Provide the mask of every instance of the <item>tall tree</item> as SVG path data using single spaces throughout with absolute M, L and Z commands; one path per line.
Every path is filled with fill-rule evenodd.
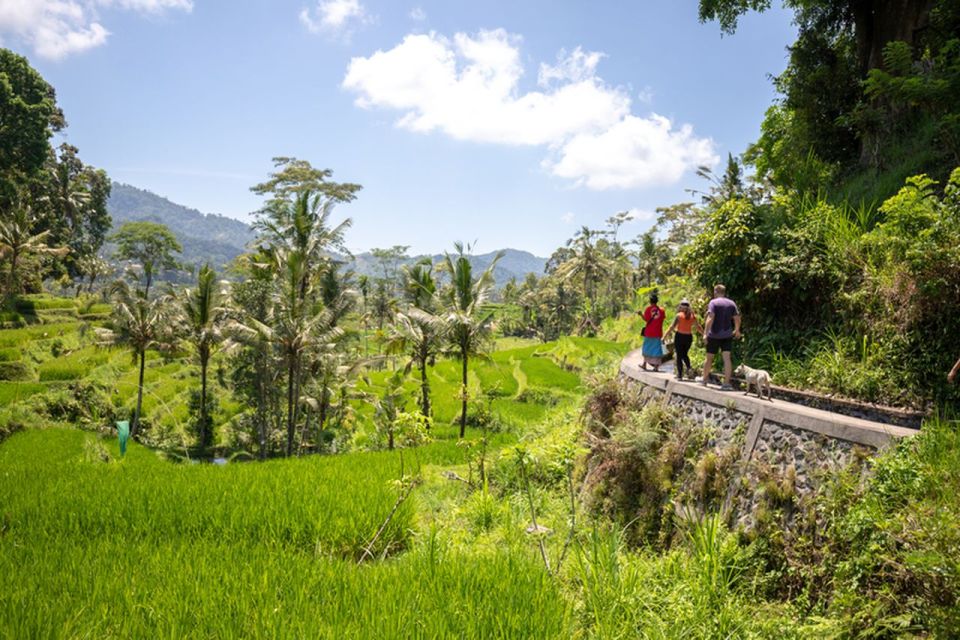
M 45 199 L 51 220 L 47 224 L 52 230 L 57 241 L 71 249 L 67 266 L 71 276 L 80 275 L 79 262 L 89 255 L 95 255 L 101 247 L 111 224 L 111 219 L 106 207 L 111 188 L 111 183 L 105 172 L 85 165 L 78 157 L 78 148 L 65 143 L 58 148 L 59 154 L 51 151 L 48 163 L 48 180 Z
M 7 211 L 0 221 L 0 258 L 8 261 L 8 270 L 6 288 L 7 303 L 11 305 L 16 295 L 22 292 L 20 274 L 23 258 L 33 255 L 65 256 L 69 250 L 65 247 L 50 247 L 47 242 L 50 230 L 34 232 L 35 221 L 32 208 L 24 195 L 7 207 Z
M 808 26 L 818 23 L 821 28 L 829 26 L 836 30 L 851 29 L 856 39 L 856 49 L 861 75 L 865 76 L 870 69 L 879 68 L 883 63 L 883 49 L 890 41 L 902 41 L 912 44 L 929 20 L 930 12 L 938 2 L 934 0 L 786 0 L 783 4 L 794 9 L 801 32 Z M 699 0 L 699 16 L 701 21 L 717 20 L 725 33 L 733 33 L 741 16 L 750 11 L 766 11 L 772 4 L 772 0 Z
M 223 339 L 223 331 L 224 311 L 222 307 L 223 296 L 214 270 L 207 264 L 200 269 L 195 287 L 187 291 L 181 302 L 181 319 L 188 339 L 193 345 L 199 362 L 201 380 L 199 438 L 201 448 L 206 449 L 212 444 L 212 426 L 208 414 L 208 367 L 214 351 Z
M 121 281 L 114 288 L 113 324 L 118 343 L 125 345 L 130 349 L 135 362 L 139 362 L 139 369 L 136 406 L 130 435 L 135 436 L 139 430 L 143 397 L 146 351 L 161 344 L 168 320 L 167 299 L 164 295 L 149 300 L 144 294 L 131 290 L 127 284 Z
M 174 254 L 180 253 L 183 249 L 170 230 L 164 225 L 158 223 L 145 221 L 125 222 L 110 238 L 117 245 L 116 258 L 136 262 L 142 270 L 144 284 L 143 295 L 148 298 L 153 279 L 158 271 L 175 268 L 177 264 Z
M 361 185 L 350 183 L 338 183 L 330 180 L 333 174 L 331 169 L 316 169 L 307 161 L 291 157 L 273 157 L 273 163 L 276 171 L 270 174 L 268 180 L 252 187 L 250 191 L 268 198 L 268 208 L 272 203 L 289 201 L 293 196 L 307 192 L 319 195 L 335 203 L 353 201 L 356 197 L 356 193 L 362 189 Z
M 596 230 L 592 230 L 585 226 L 567 243 L 573 253 L 557 268 L 556 273 L 560 278 L 578 278 L 582 284 L 584 296 L 592 308 L 596 308 L 596 288 L 598 283 L 613 267 L 611 260 L 597 246 L 597 240 L 603 232 Z
M 48 158 L 50 137 L 67 125 L 62 112 L 57 105 L 55 91 L 30 65 L 27 59 L 0 47 L 0 205 L 7 206 L 17 197 L 17 191 L 21 188 L 41 170 Z
M 432 275 L 432 263 L 428 258 L 403 269 L 403 286 L 404 296 L 409 306 L 405 312 L 398 313 L 387 338 L 387 353 L 407 353 L 410 358 L 405 368 L 416 366 L 420 374 L 421 382 L 421 392 L 420 411 L 426 418 L 431 416 L 430 387 L 426 369 L 443 347 L 444 329 L 443 319 L 434 313 L 438 305 L 436 284 Z
M 485 271 L 478 277 L 474 276 L 472 265 L 468 253 L 469 248 L 458 242 L 455 246 L 456 255 L 446 254 L 442 265 L 451 280 L 444 292 L 446 333 L 449 346 L 461 363 L 461 397 L 460 438 L 465 437 L 468 401 L 468 362 L 470 357 L 483 353 L 489 336 L 492 313 L 483 309 L 483 304 L 488 298 L 494 286 L 493 270 L 503 254 L 499 252 Z

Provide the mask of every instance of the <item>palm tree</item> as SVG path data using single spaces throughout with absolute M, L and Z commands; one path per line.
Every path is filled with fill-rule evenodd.
M 305 354 L 316 345 L 336 343 L 343 336 L 343 330 L 335 325 L 337 314 L 334 308 L 323 308 L 319 305 L 302 301 L 298 295 L 306 267 L 306 260 L 302 253 L 278 248 L 273 251 L 274 290 L 272 294 L 271 307 L 268 317 L 263 321 L 250 317 L 232 323 L 231 330 L 238 341 L 253 344 L 260 342 L 272 345 L 279 353 L 282 358 L 287 380 L 286 400 L 287 404 L 287 438 L 286 453 L 289 457 L 293 453 L 296 428 L 299 417 L 299 401 L 303 379 Z
M 412 307 L 405 312 L 398 313 L 388 334 L 386 350 L 388 354 L 406 353 L 410 358 L 405 368 L 408 372 L 413 365 L 419 370 L 421 381 L 421 393 L 420 410 L 423 416 L 431 417 L 430 387 L 427 372 L 428 365 L 442 349 L 444 337 L 444 319 L 419 308 Z
M 199 436 L 201 448 L 205 449 L 210 446 L 211 435 L 208 417 L 207 389 L 208 367 L 213 351 L 223 340 L 223 310 L 221 305 L 222 295 L 215 271 L 207 264 L 200 269 L 196 287 L 188 291 L 181 302 L 181 319 L 189 340 L 194 346 L 199 360 L 201 381 L 200 412 L 200 431 Z
M 296 289 L 297 298 L 301 301 L 305 299 L 312 282 L 321 271 L 321 267 L 330 261 L 329 252 L 331 248 L 343 248 L 344 233 L 353 224 L 349 218 L 331 227 L 331 216 L 335 202 L 316 192 L 305 191 L 297 194 L 293 200 L 275 201 L 255 225 L 263 234 L 263 238 L 273 251 L 282 247 L 290 254 L 298 254 L 303 263 Z
M 65 247 L 51 247 L 45 243 L 50 233 L 49 229 L 35 234 L 32 231 L 36 221 L 31 207 L 21 195 L 13 204 L 9 216 L 0 221 L 0 257 L 9 260 L 6 290 L 9 304 L 21 292 L 20 273 L 23 258 L 29 255 L 45 255 L 62 256 L 67 254 L 69 249 Z
M 572 256 L 560 265 L 556 271 L 557 276 L 564 279 L 579 278 L 582 283 L 584 296 L 592 308 L 596 309 L 595 286 L 612 268 L 611 262 L 596 245 L 596 240 L 605 232 L 590 229 L 585 226 L 567 243 L 573 251 Z
M 343 248 L 343 234 L 352 222 L 348 219 L 333 227 L 330 222 L 334 201 L 317 192 L 306 190 L 295 194 L 292 199 L 272 200 L 255 225 L 262 232 L 263 250 L 274 281 L 274 288 L 270 324 L 249 318 L 245 323 L 246 332 L 275 345 L 282 355 L 287 375 L 287 456 L 292 455 L 300 404 L 299 400 L 305 371 L 304 357 L 313 344 L 334 342 L 343 332 L 335 326 L 340 316 L 336 306 L 322 307 L 315 293 L 318 276 L 331 267 L 330 248 Z
M 135 362 L 139 361 L 138 393 L 131 433 L 134 437 L 138 431 L 141 414 L 146 351 L 159 345 L 167 318 L 166 297 L 161 296 L 150 299 L 137 292 L 132 292 L 125 282 L 118 282 L 114 289 L 114 326 L 117 336 L 117 342 L 126 345 L 131 351 Z
M 487 299 L 494 285 L 493 270 L 503 254 L 499 252 L 485 271 L 478 277 L 474 277 L 471 263 L 463 244 L 459 242 L 455 244 L 456 256 L 445 255 L 443 266 L 451 280 L 445 292 L 446 313 L 445 318 L 447 341 L 452 350 L 462 363 L 461 413 L 460 420 L 460 438 L 465 437 L 468 397 L 467 391 L 468 377 L 468 358 L 482 353 L 490 331 L 490 323 L 493 313 L 483 311 L 482 306 Z
M 646 282 L 647 286 L 652 286 L 654 274 L 658 271 L 658 267 L 662 256 L 652 231 L 649 231 L 639 236 L 634 242 L 638 246 L 636 255 L 638 260 L 638 267 L 646 276 Z

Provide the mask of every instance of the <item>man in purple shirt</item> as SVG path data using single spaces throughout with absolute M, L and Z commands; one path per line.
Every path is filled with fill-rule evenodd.
M 714 358 L 719 350 L 722 354 L 724 369 L 724 382 L 721 387 L 722 391 L 732 389 L 732 370 L 731 349 L 733 339 L 740 337 L 740 314 L 735 302 L 726 297 L 726 289 L 724 285 L 718 283 L 714 288 L 714 296 L 709 304 L 704 329 L 704 337 L 706 341 L 706 355 L 703 373 L 702 383 L 705 387 L 709 380 Z

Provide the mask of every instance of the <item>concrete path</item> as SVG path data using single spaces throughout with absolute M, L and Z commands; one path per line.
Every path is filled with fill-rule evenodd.
M 884 447 L 894 440 L 916 434 L 917 430 L 857 418 L 781 400 L 758 399 L 755 395 L 747 396 L 741 391 L 721 391 L 717 385 L 704 386 L 698 382 L 676 380 L 672 372 L 662 367 L 660 373 L 643 370 L 641 350 L 636 350 L 627 354 L 621 362 L 620 371 L 621 375 L 664 392 L 669 402 L 670 397 L 676 395 L 747 413 L 753 417 L 747 436 L 748 448 L 752 448 L 751 439 L 755 440 L 764 421 L 768 421 L 806 431 L 817 432 L 829 437 L 878 448 Z

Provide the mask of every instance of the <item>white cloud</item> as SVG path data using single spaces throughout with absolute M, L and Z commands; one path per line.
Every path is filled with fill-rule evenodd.
M 717 160 L 711 140 L 696 137 L 688 124 L 674 129 L 672 122 L 665 117 L 654 114 L 647 118 L 629 115 L 603 132 L 577 134 L 563 144 L 559 152 L 559 159 L 545 161 L 544 165 L 558 176 L 571 179 L 592 189 L 635 188 L 676 183 L 688 169 L 703 165 L 713 165 Z
M 652 220 L 656 217 L 656 213 L 652 211 L 639 209 L 640 208 L 632 208 L 627 211 L 628 215 L 627 219 L 632 222 L 637 221 L 647 221 Z
M 369 21 L 369 16 L 359 0 L 319 0 L 316 6 L 312 9 L 304 8 L 300 13 L 299 17 L 302 24 L 311 32 L 348 37 L 356 26 L 364 24 Z
M 596 68 L 599 62 L 606 55 L 599 52 L 584 52 L 578 46 L 569 56 L 564 49 L 559 52 L 556 65 L 549 65 L 541 63 L 538 75 L 538 84 L 543 87 L 548 87 L 554 82 L 579 82 L 594 78 Z
M 538 72 L 538 90 L 521 91 L 520 84 L 524 71 L 520 53 L 521 37 L 499 29 L 471 35 L 457 32 L 451 39 L 436 33 L 407 35 L 397 47 L 350 60 L 342 87 L 357 94 L 356 104 L 363 108 L 385 108 L 401 112 L 396 125 L 418 133 L 439 132 L 459 140 L 510 145 L 545 146 L 550 153 L 542 165 L 553 174 L 592 189 L 629 188 L 675 183 L 689 169 L 716 162 L 711 139 L 697 137 L 687 124 L 676 129 L 667 118 L 654 114 L 644 118 L 631 113 L 631 98 L 625 89 L 608 86 L 595 72 L 605 54 L 574 49 L 571 53 L 561 51 L 555 64 L 540 64 Z
M 413 20 L 421 22 L 426 20 L 427 16 L 426 12 L 422 8 L 418 6 L 412 9 L 409 13 L 409 17 Z
M 155 14 L 170 9 L 192 11 L 192 0 L 0 0 L 0 34 L 20 41 L 30 47 L 40 57 L 56 60 L 105 44 L 110 32 L 100 23 L 99 9 L 113 9 Z
M 560 216 L 560 220 L 565 224 L 572 224 L 575 218 L 575 214 L 572 212 L 567 212 Z

